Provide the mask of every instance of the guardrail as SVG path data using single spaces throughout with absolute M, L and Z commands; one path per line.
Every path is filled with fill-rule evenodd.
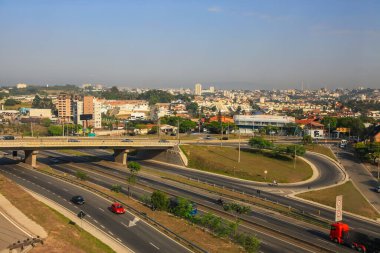
M 77 141 L 63 140 L 59 141 L 45 140 L 41 139 L 32 141 L 4 140 L 0 141 L 0 149 L 13 148 L 21 149 L 24 148 L 59 148 L 76 147 L 80 148 L 93 147 L 113 147 L 117 148 L 118 147 L 123 148 L 132 147 L 173 147 L 178 143 L 174 142 L 143 141 L 133 142 L 125 142 L 113 140 L 89 140 Z
M 39 170 L 39 172 L 46 174 L 50 176 L 55 177 L 70 183 L 77 185 L 81 187 L 89 190 L 110 200 L 114 202 L 118 202 L 124 205 L 136 215 L 142 219 L 153 225 L 158 228 L 167 235 L 175 239 L 175 240 L 197 252 L 204 253 L 208 253 L 208 251 L 182 237 L 173 231 L 149 217 L 143 212 L 141 212 L 133 207 L 122 201 L 99 190 L 85 184 L 70 179 L 66 177 L 55 174 L 47 171 Z

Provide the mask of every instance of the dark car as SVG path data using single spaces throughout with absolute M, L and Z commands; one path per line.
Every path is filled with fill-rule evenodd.
M 224 200 L 220 198 L 216 201 L 217 204 L 223 206 L 224 204 Z
M 82 196 L 78 195 L 77 196 L 73 196 L 71 200 L 74 204 L 81 205 L 83 205 L 85 202 L 84 198 Z
M 374 189 L 375 192 L 380 193 L 380 185 L 376 187 Z
M 123 139 L 122 142 L 133 142 L 133 140 L 129 139 Z
M 162 139 L 158 141 L 160 142 L 158 143 L 168 143 L 170 141 Z
M 80 140 L 74 139 L 69 139 L 68 142 L 80 142 Z

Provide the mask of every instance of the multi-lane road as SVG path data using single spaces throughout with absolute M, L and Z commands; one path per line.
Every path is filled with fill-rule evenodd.
M 49 199 L 68 209 L 75 214 L 82 210 L 88 215 L 85 217 L 86 221 L 99 228 L 122 244 L 127 246 L 131 251 L 138 252 L 190 252 L 190 250 L 181 245 L 141 220 L 137 222 L 135 226 L 129 227 L 129 222 L 134 220 L 135 216 L 128 212 L 124 215 L 117 215 L 109 211 L 110 201 L 103 198 L 93 193 L 76 186 L 33 170 L 28 170 L 16 164 L 6 164 L 3 163 L 0 167 L 0 171 L 6 176 L 24 187 Z M 86 202 L 83 206 L 78 206 L 70 202 L 71 197 L 75 195 L 80 195 L 84 196 Z
M 152 252 L 156 251 L 167 252 L 186 252 L 187 250 L 141 221 L 137 226 L 128 228 L 124 225 L 133 219 L 133 215 L 115 216 L 106 209 L 111 204 L 102 198 L 77 187 L 34 171 L 25 172 L 25 168 L 11 163 L 0 166 L 0 172 L 27 188 L 37 192 L 44 196 L 57 201 L 74 212 L 78 211 L 76 206 L 67 201 L 75 194 L 82 194 L 89 200 L 83 208 L 89 214 L 88 221 L 99 227 L 104 228 L 105 233 L 110 233 L 122 243 L 126 245 L 135 252 Z M 239 180 L 222 176 L 165 164 L 161 164 L 150 161 L 141 161 L 142 165 L 151 169 L 182 175 L 188 178 L 198 179 L 248 193 L 255 195 L 259 186 L 261 190 L 261 196 L 283 204 L 292 206 L 310 213 L 316 213 L 317 209 L 322 211 L 320 216 L 333 221 L 334 213 L 327 209 L 317 208 L 309 204 L 275 194 L 265 190 L 267 186 L 261 184 L 249 183 Z M 337 248 L 327 240 L 327 232 L 317 228 L 308 227 L 277 216 L 272 213 L 254 209 L 249 218 L 263 226 L 270 226 L 284 233 L 307 240 L 311 240 L 340 252 L 349 251 L 348 249 Z M 57 152 L 46 151 L 46 155 L 59 157 L 60 163 L 52 163 L 50 159 L 41 157 L 40 162 L 47 163 L 57 170 L 73 173 L 80 168 L 87 171 L 94 182 L 109 188 L 110 185 L 115 184 L 115 179 L 96 172 L 101 170 L 120 175 L 125 178 L 122 170 L 118 170 L 118 165 L 112 166 L 106 166 L 82 160 L 83 158 L 67 155 Z M 306 158 L 314 163 L 319 171 L 319 177 L 314 181 L 309 183 L 290 186 L 280 186 L 285 191 L 293 191 L 330 185 L 340 181 L 343 175 L 338 167 L 330 161 L 313 154 L 307 154 Z M 198 203 L 210 203 L 214 205 L 215 195 L 202 193 L 157 180 L 150 177 L 141 176 L 140 180 L 153 188 L 158 188 L 173 194 L 187 197 Z M 263 241 L 261 251 L 266 252 L 302 252 L 313 251 L 292 243 L 276 238 L 263 232 L 256 232 Z M 376 224 L 353 217 L 345 217 L 345 221 L 354 227 L 361 227 L 372 231 L 380 234 L 380 227 Z M 100 150 L 85 150 L 85 152 L 108 160 L 112 159 L 108 152 Z M 139 192 L 138 188 L 133 191 Z

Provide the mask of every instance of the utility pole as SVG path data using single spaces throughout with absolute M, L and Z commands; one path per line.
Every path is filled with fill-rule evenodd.
M 160 141 L 160 118 L 158 118 L 158 130 L 157 128 L 158 134 L 158 138 Z
M 33 122 L 31 120 L 31 136 L 34 137 L 33 130 Z
M 180 124 L 179 119 L 178 117 L 178 121 L 177 124 L 178 122 L 177 127 L 177 138 L 179 144 L 180 142 L 180 136 L 179 138 L 180 133 L 179 128 L 180 130 Z
M 221 121 L 221 139 L 220 139 L 221 141 L 220 144 L 222 148 L 223 134 L 223 126 Z
M 330 123 L 328 124 L 329 130 L 329 139 L 331 139 L 330 128 Z
M 241 133 L 239 128 L 239 138 L 238 153 L 238 163 L 240 163 L 240 161 L 241 155 L 240 157 L 241 152 L 240 154 L 241 148 Z
M 296 167 L 296 144 L 294 147 L 294 170 Z
M 380 157 L 378 157 L 377 170 L 377 178 L 379 181 L 380 177 L 380 170 L 379 165 L 380 161 Z

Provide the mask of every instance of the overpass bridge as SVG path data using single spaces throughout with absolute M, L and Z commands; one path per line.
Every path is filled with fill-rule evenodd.
M 160 149 L 162 150 L 171 149 L 178 145 L 178 141 L 166 141 L 164 142 L 156 140 L 135 140 L 127 142 L 120 139 L 81 138 L 81 139 L 45 138 L 29 138 L 27 139 L 5 140 L 0 140 L 0 150 L 8 150 L 17 151 L 21 150 L 25 152 L 25 157 L 24 162 L 34 167 L 36 166 L 37 155 L 39 150 L 49 150 L 72 149 L 87 149 L 91 148 L 98 149 L 114 149 L 114 161 L 121 164 L 126 165 L 127 161 L 127 155 L 130 149 Z

